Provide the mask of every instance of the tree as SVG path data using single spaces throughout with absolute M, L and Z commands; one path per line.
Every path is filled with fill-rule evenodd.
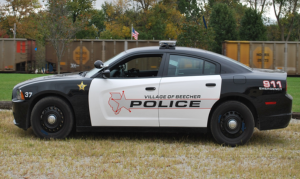
M 35 10 L 40 7 L 39 1 L 37 0 L 6 0 L 6 3 L 1 7 L 0 12 L 1 19 L 0 24 L 2 27 L 10 37 L 13 37 L 13 33 L 9 30 L 14 28 L 14 24 L 16 24 L 17 28 L 17 37 L 20 38 L 34 38 L 34 34 L 38 32 L 35 31 L 36 27 L 34 23 L 31 22 L 35 20 L 33 19 L 32 18 L 32 14 L 35 14 Z
M 272 1 L 270 0 L 245 0 L 249 5 L 251 9 L 254 9 L 258 14 L 262 15 L 266 10 L 267 9 L 272 5 Z
M 212 51 L 214 46 L 215 46 L 215 34 L 212 28 L 210 27 L 209 26 L 207 30 L 203 25 L 200 26 L 194 23 L 184 23 L 182 30 L 182 32 L 178 37 L 178 45 L 181 46 L 191 47 L 204 49 L 207 50 Z
M 300 39 L 300 14 L 298 13 L 295 14 L 295 15 L 293 28 L 291 33 L 290 40 L 292 40 L 299 41 Z
M 0 38 L 9 38 L 9 37 L 6 33 L 6 31 L 0 28 Z
M 279 41 L 281 40 L 279 27 L 278 26 L 277 24 L 272 24 L 266 27 L 267 31 L 267 40 L 270 41 Z
M 85 26 L 86 22 L 86 19 L 81 18 L 76 20 L 77 21 L 73 23 L 73 19 L 68 17 L 69 13 L 69 11 L 67 7 L 67 0 L 48 0 L 47 3 L 46 17 L 41 18 L 42 22 L 42 25 L 47 32 L 46 35 L 47 38 L 51 43 L 55 50 L 58 61 L 57 66 L 57 71 L 59 75 L 60 73 L 60 62 L 65 50 L 66 45 L 70 42 L 72 37 Z
M 182 31 L 178 37 L 178 44 L 179 46 L 183 46 L 199 48 L 208 50 L 212 50 L 212 48 L 214 45 L 214 33 L 213 29 L 209 26 L 209 15 L 211 11 L 210 7 L 204 2 L 193 0 L 178 0 L 178 7 L 181 13 L 185 15 L 185 20 L 183 23 L 181 31 Z M 203 21 L 203 17 L 206 17 L 206 28 Z
M 96 27 L 98 31 L 97 35 L 101 34 L 99 33 L 105 30 L 105 26 L 104 24 L 105 18 L 104 11 L 102 10 L 94 10 L 93 13 L 90 23 L 90 24 L 95 26 Z
M 170 39 L 177 39 L 177 37 L 180 33 L 181 25 L 184 18 L 178 10 L 177 5 L 175 0 L 165 0 L 155 3 L 155 1 L 148 1 L 146 5 L 140 5 L 137 10 L 131 8 L 130 1 L 128 0 L 118 0 L 112 3 L 106 3 L 102 6 L 105 16 L 105 30 L 101 34 L 101 38 L 108 38 L 127 39 L 131 38 L 131 25 L 133 24 L 134 28 L 139 32 L 139 39 Z M 147 1 L 139 1 L 139 3 L 145 2 Z M 154 2 L 149 4 L 148 2 Z
M 234 16 L 233 12 L 226 4 L 218 3 L 213 6 L 212 13 L 210 19 L 210 24 L 215 32 L 215 39 L 216 43 L 214 46 L 213 51 L 221 54 L 222 50 L 222 42 L 225 40 L 237 40 L 236 22 Z
M 239 34 L 240 34 L 240 40 L 261 41 L 267 40 L 266 31 L 266 29 L 263 23 L 261 15 L 257 13 L 255 9 L 248 8 L 245 13 L 245 14 L 242 19 L 241 22 Z
M 294 22 L 294 18 L 299 8 L 298 1 L 299 0 L 273 0 L 273 5 L 274 11 L 277 21 L 281 34 L 281 40 L 284 41 L 288 41 L 290 37 L 292 29 L 293 29 Z M 287 33 L 285 33 L 285 32 L 287 28 Z
M 76 22 L 77 18 L 83 15 L 90 13 L 93 7 L 92 5 L 95 0 L 68 0 L 67 3 L 67 7 L 69 10 L 71 14 L 73 22 L 74 23 Z

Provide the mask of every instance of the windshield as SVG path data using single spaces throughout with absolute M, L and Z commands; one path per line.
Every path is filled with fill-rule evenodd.
M 104 66 L 108 66 L 115 61 L 121 57 L 126 54 L 125 50 L 124 52 L 122 52 L 112 58 L 105 62 L 104 61 Z M 100 69 L 94 68 L 88 72 L 87 73 L 85 76 L 86 77 L 90 77 L 97 73 Z

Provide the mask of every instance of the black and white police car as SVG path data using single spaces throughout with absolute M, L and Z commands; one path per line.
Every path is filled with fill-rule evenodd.
M 161 41 L 160 46 L 136 48 L 124 51 L 111 59 L 103 63 L 99 60 L 95 62 L 95 68 L 91 71 L 74 74 L 66 74 L 35 78 L 18 84 L 14 87 L 12 96 L 14 121 L 15 125 L 25 130 L 31 127 L 37 136 L 43 138 L 66 138 L 74 126 L 77 132 L 104 132 L 113 131 L 117 132 L 132 131 L 146 132 L 150 131 L 163 132 L 169 131 L 178 132 L 184 131 L 191 132 L 205 132 L 210 131 L 218 143 L 232 146 L 244 144 L 251 138 L 255 126 L 260 130 L 278 129 L 287 127 L 291 119 L 292 98 L 287 92 L 286 72 L 257 69 L 252 69 L 238 62 L 221 55 L 200 49 L 181 47 L 176 47 L 176 41 Z

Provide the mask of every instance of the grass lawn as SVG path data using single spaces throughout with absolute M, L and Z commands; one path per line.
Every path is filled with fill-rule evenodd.
M 11 111 L 0 111 L 0 178 L 300 178 L 300 121 L 293 120 L 287 128 L 278 130 L 262 131 L 255 130 L 254 134 L 247 145 L 235 148 L 218 146 L 211 135 L 197 134 L 162 134 L 148 133 L 144 134 L 124 133 L 74 133 L 64 140 L 41 140 L 34 135 L 32 129 L 25 131 L 13 125 Z
M 292 111 L 295 112 L 300 112 L 300 77 L 289 77 L 287 78 L 288 88 L 288 93 L 293 96 L 293 106 Z
M 0 89 L 0 101 L 9 101 L 11 100 L 12 90 L 15 85 L 23 81 L 37 77 L 43 76 L 47 76 L 43 74 L 1 74 L 0 72 L 0 78 L 1 82 Z M 300 112 L 300 99 L 299 101 L 300 95 L 300 78 L 298 77 L 289 77 L 287 78 L 288 84 L 288 93 L 292 95 L 294 100 L 293 101 L 293 112 Z
M 0 73 L 0 79 L 1 83 L 0 88 L 0 101 L 11 101 L 12 91 L 13 87 L 17 84 L 26 80 L 42 76 L 47 76 L 44 74 L 20 74 L 4 73 Z

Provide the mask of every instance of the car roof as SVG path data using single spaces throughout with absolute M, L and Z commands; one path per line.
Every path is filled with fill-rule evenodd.
M 225 73 L 239 73 L 248 72 L 252 71 L 252 69 L 239 62 L 236 61 L 223 55 L 219 54 L 209 51 L 201 49 L 188 47 L 184 47 L 176 46 L 175 49 L 160 49 L 159 46 L 150 46 L 146 47 L 139 47 L 126 50 L 127 53 L 138 53 L 136 52 L 143 53 L 163 53 L 161 52 L 170 53 L 178 53 L 198 56 L 218 63 L 221 64 L 221 70 Z

